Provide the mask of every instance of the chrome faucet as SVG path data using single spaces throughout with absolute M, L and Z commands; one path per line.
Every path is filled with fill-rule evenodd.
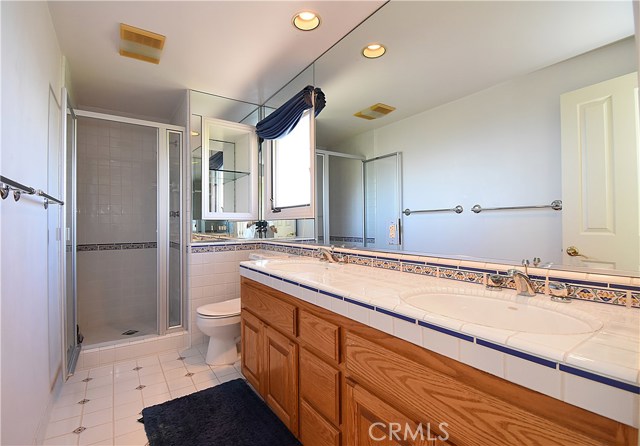
M 515 283 L 516 289 L 518 295 L 527 296 L 535 296 L 535 291 L 534 286 L 532 281 L 527 274 L 515 269 L 511 269 L 507 271 L 508 276 L 513 278 Z
M 321 256 L 321 261 L 326 261 L 330 263 L 337 263 L 343 261 L 342 256 L 334 253 L 334 245 L 330 249 L 325 247 L 319 247 L 318 250 Z

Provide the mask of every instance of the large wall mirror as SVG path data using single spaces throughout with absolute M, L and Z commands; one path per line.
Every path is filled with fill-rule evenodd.
M 343 175 L 320 186 L 329 191 L 321 206 L 331 214 L 328 235 L 320 223 L 325 243 L 362 246 L 372 237 L 361 220 L 382 229 L 375 237 L 377 249 L 402 250 L 444 257 L 499 260 L 519 264 L 524 258 L 539 264 L 638 272 L 639 257 L 627 253 L 639 252 L 637 119 L 630 119 L 632 144 L 614 142 L 620 133 L 609 121 L 621 113 L 606 105 L 608 93 L 577 105 L 577 119 L 582 124 L 572 130 L 589 134 L 593 141 L 576 149 L 579 156 L 570 165 L 562 152 L 567 143 L 561 117 L 561 96 L 638 71 L 632 1 L 608 2 L 481 2 L 394 1 L 388 3 L 315 62 L 299 79 L 300 86 L 310 80 L 325 92 L 328 104 L 315 123 L 318 150 L 349 155 L 364 161 L 400 152 L 400 207 L 392 200 L 367 200 L 362 191 L 372 184 L 346 181 Z M 586 242 L 568 241 L 566 231 L 571 217 L 573 231 L 588 238 L 610 240 L 626 232 L 630 237 L 604 258 Z M 386 53 L 378 59 L 363 58 L 362 49 L 372 43 L 385 45 Z M 562 180 L 571 172 L 581 186 L 571 193 Z M 459 205 L 465 210 L 461 213 L 450 211 L 402 214 L 401 210 L 454 210 Z M 617 150 L 627 150 L 625 170 L 612 164 L 621 157 Z M 548 206 L 543 208 L 494 210 L 490 207 Z M 347 209 L 343 197 L 353 197 L 351 212 L 338 212 L 338 208 Z M 339 193 L 343 201 L 336 200 L 334 213 L 326 201 Z M 563 210 L 554 210 L 550 203 L 562 199 Z M 631 208 L 614 201 L 623 197 Z M 373 120 L 355 117 L 359 111 Z M 375 221 L 375 214 L 384 215 L 383 221 Z M 623 113 L 636 114 L 635 99 L 632 110 Z M 475 204 L 484 210 L 472 213 Z M 379 190 L 388 191 L 391 186 L 379 186 Z M 400 231 L 401 241 L 391 236 Z M 395 214 L 401 221 L 394 227 Z
M 314 219 L 280 220 L 257 220 L 265 215 L 263 198 L 263 161 L 256 153 L 251 134 L 260 117 L 273 111 L 279 104 L 274 107 L 263 107 L 259 105 L 192 90 L 189 93 L 190 116 L 191 200 L 190 218 L 191 222 L 191 241 L 195 243 L 225 242 L 242 239 L 259 239 L 308 240 L 314 236 Z M 255 209 L 256 201 L 260 209 Z

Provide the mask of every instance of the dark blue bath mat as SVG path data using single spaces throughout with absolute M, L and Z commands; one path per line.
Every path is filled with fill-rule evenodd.
M 143 409 L 144 427 L 151 446 L 297 446 L 302 445 L 270 409 L 249 387 L 241 378 L 223 384 L 154 406 Z

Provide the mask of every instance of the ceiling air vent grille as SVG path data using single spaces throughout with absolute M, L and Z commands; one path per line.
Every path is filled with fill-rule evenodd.
M 159 64 L 160 60 L 160 56 L 165 42 L 165 36 L 145 30 L 121 23 L 120 26 L 120 55 L 152 63 Z
M 376 119 L 384 116 L 396 110 L 396 108 L 382 103 L 378 103 L 369 107 L 354 114 L 354 116 L 358 117 L 363 119 L 370 120 Z

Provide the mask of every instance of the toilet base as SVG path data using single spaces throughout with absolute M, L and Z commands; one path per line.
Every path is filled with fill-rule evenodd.
M 232 365 L 237 361 L 238 357 L 236 343 L 236 338 L 239 333 L 239 324 L 216 328 L 218 332 L 216 337 L 209 337 L 207 353 L 205 360 L 207 364 L 216 366 L 225 365 Z

